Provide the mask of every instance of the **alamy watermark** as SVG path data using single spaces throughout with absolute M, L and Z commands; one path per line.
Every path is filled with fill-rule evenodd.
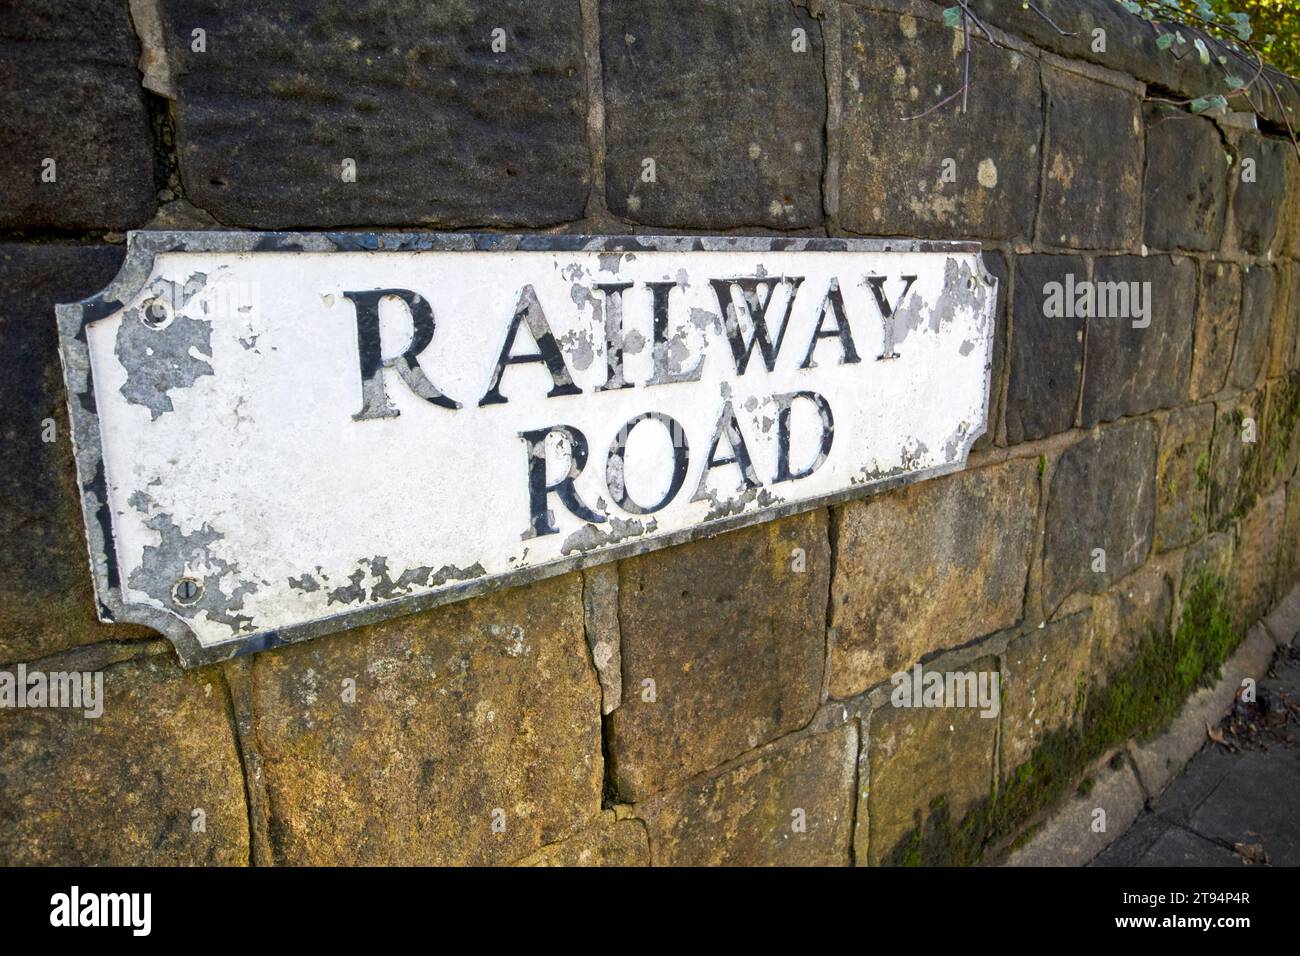
M 18 664 L 15 671 L 0 670 L 0 709 L 57 708 L 82 710 L 84 718 L 93 719 L 103 714 L 103 672 L 46 672 L 35 670 L 29 671 L 25 664 Z
M 1119 318 L 1132 320 L 1132 328 L 1145 329 L 1151 324 L 1151 281 L 1104 281 L 1076 280 L 1072 273 L 1066 273 L 1063 282 L 1050 281 L 1043 286 L 1043 315 L 1048 318 Z
M 894 689 L 891 694 L 891 703 L 896 707 L 943 707 L 978 708 L 982 717 L 990 718 L 998 716 L 1000 709 L 1000 673 L 996 671 L 989 672 L 924 670 L 920 664 L 915 664 L 911 671 L 896 672 L 891 678 Z

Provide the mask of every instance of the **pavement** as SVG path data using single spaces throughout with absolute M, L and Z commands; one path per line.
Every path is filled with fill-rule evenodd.
M 1291 644 L 1279 647 L 1266 678 L 1258 681 L 1254 703 L 1238 697 L 1231 713 L 1207 731 L 1205 744 L 1162 793 L 1148 801 L 1131 826 L 1092 861 L 1091 866 L 1300 866 L 1300 638 L 1298 634 Z

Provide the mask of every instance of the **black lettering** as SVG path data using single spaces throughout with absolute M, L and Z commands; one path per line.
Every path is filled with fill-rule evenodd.
M 570 512 L 584 521 L 602 523 L 605 517 L 589 509 L 580 499 L 573 484 L 585 466 L 588 456 L 587 440 L 581 430 L 565 425 L 557 425 L 519 433 L 526 445 L 530 519 L 529 529 L 520 536 L 523 540 L 558 533 L 553 512 L 547 507 L 549 494 L 554 493 Z M 566 474 L 555 482 L 547 484 L 546 438 L 556 433 L 569 443 L 569 461 Z
M 685 434 L 678 422 L 669 416 L 656 412 L 645 412 L 627 422 L 618 432 L 610 448 L 607 459 L 606 472 L 607 483 L 614 502 L 625 511 L 632 514 L 652 514 L 662 509 L 675 497 L 684 482 L 689 462 L 689 450 Z M 632 499 L 626 487 L 626 470 L 625 457 L 627 440 L 632 430 L 641 422 L 648 419 L 655 420 L 664 426 L 672 441 L 674 465 L 669 487 L 659 501 L 650 506 L 642 506 Z
M 778 429 L 778 462 L 775 483 L 805 478 L 816 471 L 827 459 L 834 437 L 834 420 L 829 404 L 823 396 L 813 391 L 800 391 L 792 393 L 773 396 L 779 407 L 777 419 Z M 797 472 L 790 471 L 790 420 L 792 403 L 799 398 L 813 402 L 821 418 L 822 433 L 818 454 L 811 464 Z
M 817 343 L 824 338 L 839 337 L 842 349 L 842 356 L 840 364 L 853 364 L 861 361 L 856 349 L 849 325 L 846 319 L 842 294 L 836 279 L 832 279 L 826 296 L 820 308 L 817 324 L 804 359 L 799 368 L 807 369 L 816 367 L 814 353 Z M 827 315 L 832 313 L 836 324 L 833 330 L 823 330 Z
M 767 371 L 772 372 L 784 338 L 793 301 L 803 277 L 782 277 L 780 282 L 791 286 L 780 321 L 775 344 L 770 340 L 767 311 L 778 283 L 768 277 L 744 277 L 729 279 L 709 279 L 717 298 L 738 375 L 744 374 L 755 345 L 759 346 Z M 739 322 L 739 311 L 732 297 L 732 285 L 738 286 L 742 293 L 741 300 L 754 328 L 753 336 L 746 342 Z M 760 300 L 760 291 L 765 288 L 766 296 Z
M 746 488 L 755 488 L 761 484 L 754 471 L 751 458 L 737 422 L 731 402 L 726 401 L 711 440 L 705 466 L 691 501 L 706 500 L 709 496 L 705 489 L 706 479 L 711 469 L 729 464 L 736 464 L 740 468 L 743 483 Z M 732 451 L 729 457 L 715 458 L 719 442 L 725 433 Z
M 581 394 L 581 389 L 574 384 L 532 285 L 524 285 L 496 367 L 493 380 L 478 406 L 507 403 L 507 399 L 500 392 L 501 381 L 507 366 L 515 364 L 542 363 L 547 367 L 554 385 L 545 397 L 554 397 Z M 539 351 L 520 355 L 512 355 L 516 337 L 522 324 L 526 324 Z
M 424 400 L 444 408 L 459 409 L 461 405 L 444 395 L 427 377 L 419 364 L 417 356 L 431 343 L 435 328 L 435 320 L 429 302 L 417 293 L 404 289 L 378 289 L 365 291 L 346 291 L 341 294 L 354 304 L 357 319 L 358 351 L 361 378 L 362 408 L 352 418 L 357 421 L 398 416 L 401 412 L 389 402 L 382 374 L 384 368 L 393 368 L 412 391 Z M 407 308 L 413 323 L 412 339 L 399 357 L 383 360 L 378 303 L 389 297 L 402 301 Z
M 894 350 L 894 325 L 893 320 L 894 312 L 906 297 L 917 277 L 913 275 L 905 275 L 901 277 L 905 283 L 903 290 L 892 307 L 887 301 L 883 288 L 886 276 L 870 275 L 866 278 L 882 317 L 884 333 L 884 344 L 878 360 L 898 358 L 899 354 Z

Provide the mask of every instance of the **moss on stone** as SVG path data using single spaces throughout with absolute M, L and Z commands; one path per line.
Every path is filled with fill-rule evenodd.
M 1033 818 L 1077 791 L 1086 794 L 1092 784 L 1083 774 L 1100 757 L 1134 737 L 1148 737 L 1166 728 L 1192 690 L 1217 678 L 1220 667 L 1242 637 L 1232 626 L 1228 585 L 1222 576 L 1203 570 L 1191 582 L 1184 601 L 1182 619 L 1173 633 L 1150 632 L 1127 663 L 1112 671 L 1104 684 L 1090 689 L 1080 722 L 1048 732 L 1028 759 L 1009 773 L 995 797 L 976 804 L 960 821 L 951 821 L 943 798 L 935 799 L 923 824 L 917 811 L 917 828 L 903 838 L 885 858 L 892 865 L 967 865 L 981 861 L 989 852 L 1008 845 Z

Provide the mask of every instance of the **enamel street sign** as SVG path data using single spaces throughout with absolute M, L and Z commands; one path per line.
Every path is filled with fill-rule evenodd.
M 959 469 L 986 422 L 996 291 L 975 244 L 843 239 L 136 232 L 120 275 L 99 296 L 57 309 L 91 561 L 102 620 L 140 622 L 166 634 L 187 666 L 259 650 L 777 517 Z

